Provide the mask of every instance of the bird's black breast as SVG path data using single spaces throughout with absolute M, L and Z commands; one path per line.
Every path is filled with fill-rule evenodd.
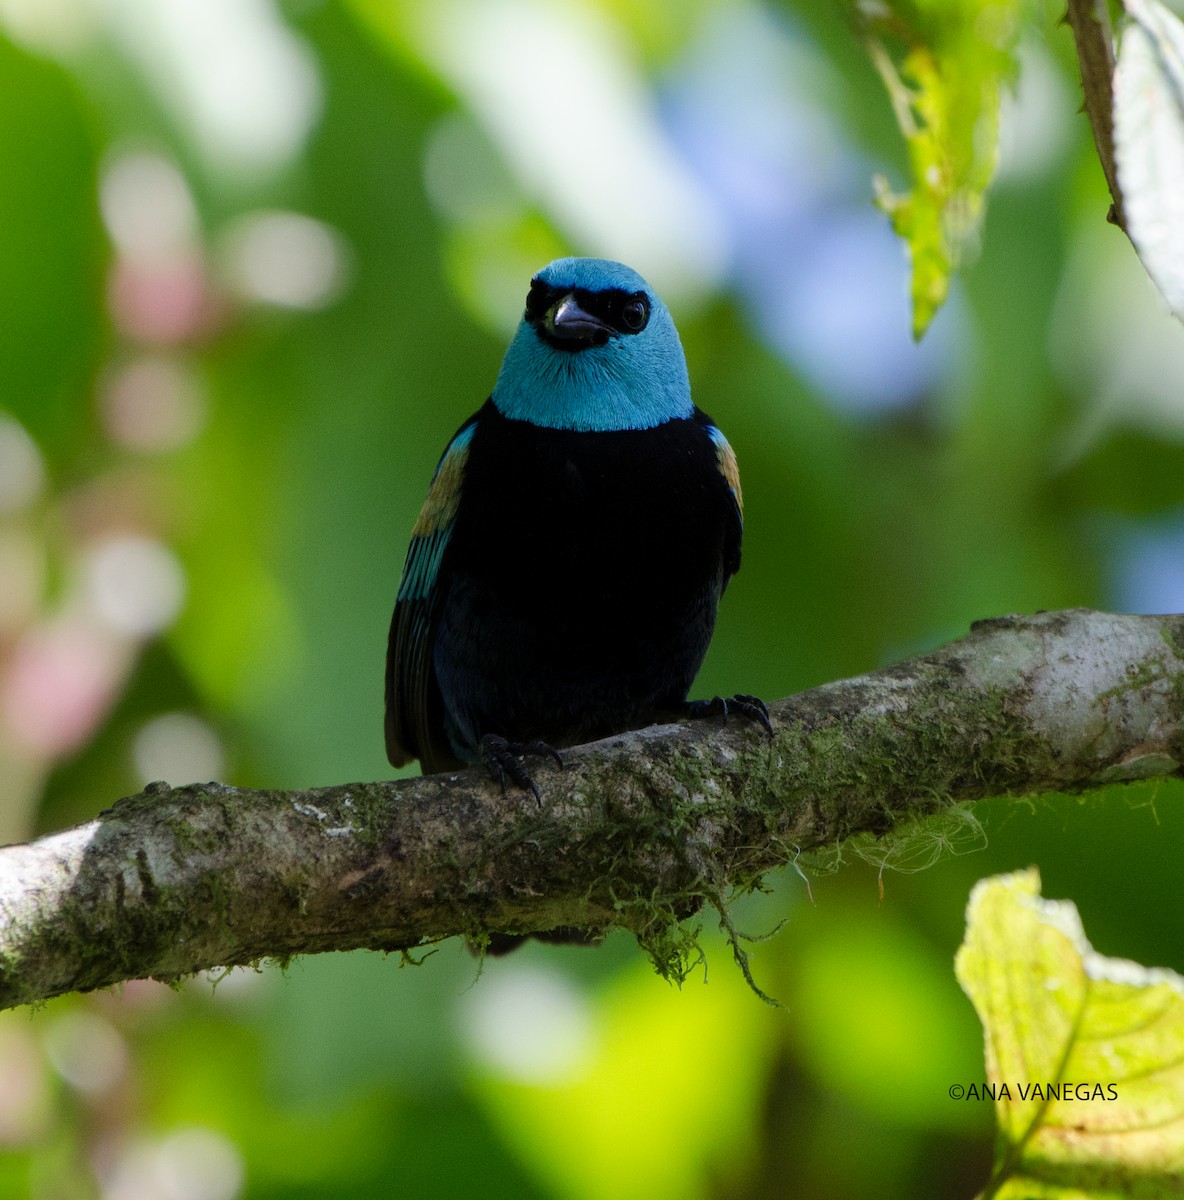
M 441 584 L 445 589 L 433 661 L 453 743 L 469 749 L 482 734 L 491 732 L 517 739 L 540 737 L 558 744 L 627 727 L 654 708 L 683 701 L 710 640 L 719 595 L 738 558 L 739 517 L 702 414 L 639 431 L 581 432 L 546 428 L 506 418 L 488 403 L 477 421 Z

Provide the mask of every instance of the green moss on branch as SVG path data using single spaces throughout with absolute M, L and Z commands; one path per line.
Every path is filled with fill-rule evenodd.
M 567 926 L 632 929 L 664 974 L 681 978 L 696 958 L 695 928 L 682 923 L 710 903 L 727 915 L 727 896 L 759 886 L 764 873 L 803 855 L 825 856 L 858 836 L 860 853 L 888 863 L 937 846 L 967 824 L 964 805 L 985 796 L 1083 790 L 1119 779 L 1179 774 L 1184 748 L 1184 617 L 1129 617 L 1076 611 L 978 622 L 967 638 L 882 671 L 818 688 L 773 705 L 774 739 L 744 723 L 699 722 L 640 730 L 566 753 L 566 770 L 540 772 L 544 804 L 516 791 L 503 795 L 477 772 L 292 792 L 155 785 L 118 803 L 88 824 L 27 846 L 0 848 L 0 1007 L 144 976 L 172 979 L 194 971 L 320 951 L 365 948 L 402 952 L 458 934 L 481 941 L 490 932 L 528 932 Z

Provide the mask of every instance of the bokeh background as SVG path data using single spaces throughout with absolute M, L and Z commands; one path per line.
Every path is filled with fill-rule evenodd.
M 729 590 L 699 690 L 780 696 L 938 644 L 985 615 L 1083 605 L 1138 611 L 1184 611 L 1184 341 L 1107 212 L 1058 7 L 1033 2 L 1024 19 L 1022 76 L 1004 105 L 1002 159 L 979 249 L 922 346 L 910 341 L 905 256 L 869 200 L 875 171 L 903 185 L 901 139 L 846 8 L 823 0 L 659 0 L 639 5 L 607 0 L 0 0 L 0 837 L 9 842 L 75 823 L 154 779 L 300 787 L 389 775 L 380 734 L 384 640 L 407 537 L 438 454 L 457 425 L 486 398 L 532 271 L 563 252 L 618 257 L 643 271 L 672 307 L 684 338 L 697 400 L 726 430 L 743 466 L 747 521 L 744 568 Z M 0 1016 L 0 1197 L 135 1200 L 473 1196 L 546 1200 L 972 1196 L 990 1168 L 990 1104 L 949 1099 L 948 1087 L 983 1080 L 980 1028 L 951 971 L 970 884 L 984 875 L 1038 863 L 1047 895 L 1074 899 L 1098 950 L 1184 970 L 1179 902 L 1180 786 L 980 804 L 972 822 L 886 863 L 873 845 L 851 847 L 806 885 L 790 870 L 736 911 L 742 928 L 781 933 L 754 948 L 754 972 L 790 1011 L 770 1011 L 743 984 L 709 915 L 703 918 L 707 965 L 678 990 L 660 980 L 625 934 L 594 950 L 532 946 L 483 968 L 454 942 L 414 966 L 376 955 L 325 956 L 168 987 L 148 982 Z

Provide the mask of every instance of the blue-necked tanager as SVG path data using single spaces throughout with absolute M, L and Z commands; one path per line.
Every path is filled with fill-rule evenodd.
M 742 497 L 736 458 L 721 430 L 692 401 L 683 349 L 669 311 L 643 278 L 621 263 L 563 257 L 532 278 L 523 315 L 487 402 L 459 428 L 443 453 L 412 535 L 390 630 L 386 677 L 386 748 L 395 767 L 418 757 L 426 774 L 482 762 L 504 786 L 506 777 L 539 795 L 522 758 L 544 753 L 664 719 L 736 712 L 770 729 L 767 708 L 753 695 L 688 702 L 687 694 L 708 648 L 721 595 L 741 559 Z

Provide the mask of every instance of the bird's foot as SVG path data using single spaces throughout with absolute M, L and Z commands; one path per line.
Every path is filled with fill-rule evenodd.
M 758 697 L 748 694 L 737 694 L 729 698 L 717 696 L 709 700 L 686 701 L 686 716 L 691 719 L 698 719 L 715 716 L 722 717 L 725 722 L 730 715 L 738 715 L 761 726 L 769 735 L 773 736 L 773 730 L 766 704 Z
M 478 747 L 480 759 L 504 793 L 507 778 L 523 790 L 532 791 L 537 802 L 542 803 L 539 789 L 524 766 L 523 759 L 529 755 L 549 756 L 561 770 L 564 764 L 561 755 L 554 747 L 540 740 L 514 742 L 495 734 L 488 734 L 481 737 Z

